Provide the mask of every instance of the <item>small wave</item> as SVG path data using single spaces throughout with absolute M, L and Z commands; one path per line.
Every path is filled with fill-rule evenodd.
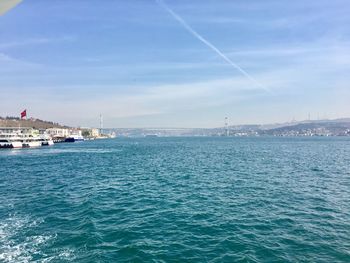
M 84 148 L 80 149 L 52 149 L 46 152 L 46 153 L 53 154 L 72 153 L 112 153 L 117 151 L 121 151 L 121 150 L 103 149 L 95 149 Z
M 117 149 L 88 149 L 84 148 L 72 149 L 45 149 L 40 148 L 36 149 L 21 149 L 11 150 L 5 153 L 10 156 L 19 155 L 42 156 L 49 155 L 54 155 L 70 153 L 81 153 L 102 154 L 109 153 L 120 152 L 123 150 Z
M 30 262 L 33 258 L 31 257 L 35 254 L 40 254 L 41 248 L 47 244 L 47 242 L 54 237 L 50 235 L 37 235 L 29 236 L 25 237 L 24 233 L 33 230 L 43 221 L 39 220 L 31 220 L 30 217 L 11 216 L 0 223 L 0 262 Z
M 41 262 L 45 263 L 48 262 L 72 261 L 74 262 L 74 259 L 77 257 L 75 256 L 76 252 L 74 250 L 70 249 L 64 249 L 57 251 L 54 253 L 55 255 L 44 258 Z

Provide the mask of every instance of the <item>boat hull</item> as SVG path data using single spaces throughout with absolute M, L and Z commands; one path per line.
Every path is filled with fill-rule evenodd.
M 22 147 L 25 148 L 31 148 L 43 146 L 42 145 L 40 141 L 30 141 L 28 142 L 23 142 Z
M 0 149 L 12 149 L 13 147 L 11 143 L 6 144 L 8 143 L 4 144 L 0 144 Z
M 42 144 L 42 146 L 50 146 L 54 145 L 54 144 L 53 140 L 46 140 L 48 141 L 43 141 Z
M 5 143 L 0 143 L 0 149 L 11 149 L 22 148 L 22 143 L 20 142 L 7 142 Z
M 83 141 L 85 140 L 80 138 L 68 137 L 70 138 L 66 138 L 65 141 L 66 142 L 76 142 Z
M 20 142 L 12 142 L 12 148 L 22 148 L 22 143 Z

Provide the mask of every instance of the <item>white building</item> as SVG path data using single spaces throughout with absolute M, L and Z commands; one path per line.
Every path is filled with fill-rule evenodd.
M 64 137 L 68 137 L 70 134 L 69 130 L 64 128 L 48 128 L 50 129 L 46 129 L 46 133 L 52 137 L 54 138 L 57 137 L 55 138 L 62 137 L 60 138 Z
M 99 129 L 95 128 L 92 128 L 91 131 L 91 136 L 97 138 L 95 137 L 99 137 L 100 136 L 100 132 Z
M 79 129 L 73 129 L 69 130 L 69 136 L 82 136 L 82 131 Z

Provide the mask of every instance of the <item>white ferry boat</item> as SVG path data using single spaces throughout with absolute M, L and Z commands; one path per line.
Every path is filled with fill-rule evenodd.
M 71 136 L 65 139 L 65 142 L 74 142 L 83 141 L 85 140 L 83 136 L 79 135 L 74 135 L 72 136 Z
M 38 147 L 42 146 L 42 144 L 40 140 L 41 139 L 25 139 L 27 140 L 23 140 L 22 145 L 23 148 L 29 148 Z
M 40 139 L 41 145 L 42 146 L 49 146 L 54 145 L 54 143 L 53 139 L 49 136 L 45 134 L 43 135 L 41 135 L 39 141 Z
M 22 143 L 20 138 L 17 133 L 0 133 L 0 148 L 22 148 Z
M 22 147 L 25 148 L 39 147 L 42 146 L 42 142 L 39 136 L 34 136 L 30 134 L 21 134 L 18 136 L 20 136 L 22 143 Z

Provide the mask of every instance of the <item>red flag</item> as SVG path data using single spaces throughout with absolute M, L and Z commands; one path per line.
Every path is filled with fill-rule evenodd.
M 22 119 L 27 116 L 27 114 L 26 110 L 25 110 L 21 112 L 21 119 Z

